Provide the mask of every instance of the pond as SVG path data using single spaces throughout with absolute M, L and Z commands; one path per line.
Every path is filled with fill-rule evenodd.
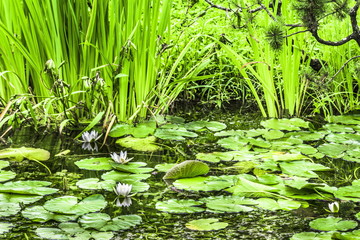
M 264 119 L 251 114 L 241 116 L 230 111 L 221 115 L 217 113 L 192 115 L 180 114 L 183 118 L 168 116 L 133 126 L 118 124 L 112 129 L 105 145 L 101 147 L 104 135 L 97 141 L 98 152 L 94 149 L 95 143 L 85 144 L 73 138 L 78 134 L 62 134 L 52 133 L 34 134 L 33 129 L 18 129 L 1 144 L 0 181 L 0 236 L 5 239 L 360 239 L 360 231 L 358 227 L 360 192 L 358 176 L 360 153 L 359 116 L 334 116 L 329 123 L 321 124 L 300 119 Z M 119 182 L 131 185 L 130 197 L 117 196 L 113 189 Z M 50 152 L 50 159 L 42 162 L 31 154 L 32 148 L 44 149 Z M 127 158 L 134 158 L 127 163 L 116 163 L 109 153 L 127 151 Z M 144 151 L 148 145 L 160 148 Z M 129 146 L 140 138 L 140 145 Z M 165 174 L 170 177 L 163 180 Z

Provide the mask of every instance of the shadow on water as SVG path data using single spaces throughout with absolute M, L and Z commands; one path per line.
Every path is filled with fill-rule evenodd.
M 42 200 L 32 205 L 38 205 L 51 198 L 66 195 L 76 196 L 82 198 L 94 193 L 100 193 L 104 195 L 109 204 L 103 211 L 113 217 L 126 214 L 136 214 L 142 217 L 142 223 L 134 228 L 116 232 L 114 239 L 258 239 L 289 239 L 294 233 L 311 230 L 308 225 L 309 221 L 324 213 L 325 205 L 310 203 L 310 207 L 291 211 L 280 210 L 276 211 L 259 210 L 242 213 L 217 213 L 207 212 L 188 214 L 171 214 L 155 210 L 155 203 L 173 198 L 180 199 L 199 198 L 216 194 L 207 192 L 197 193 L 174 190 L 162 180 L 163 174 L 153 170 L 150 177 L 145 181 L 150 185 L 150 189 L 143 193 L 139 193 L 132 198 L 132 205 L 128 207 L 117 207 L 114 202 L 116 196 L 114 192 L 95 190 L 81 190 L 76 185 L 78 180 L 88 178 L 100 178 L 104 171 L 92 171 L 79 169 L 73 162 L 83 159 L 94 157 L 109 157 L 110 152 L 128 150 L 128 155 L 140 162 L 146 162 L 148 166 L 154 168 L 157 164 L 166 163 L 175 163 L 195 158 L 196 153 L 222 150 L 216 143 L 217 138 L 206 132 L 200 132 L 197 140 L 187 140 L 180 142 L 162 141 L 170 147 L 155 153 L 144 153 L 122 148 L 115 144 L 114 139 L 109 139 L 107 144 L 100 148 L 98 152 L 83 150 L 80 142 L 74 140 L 72 136 L 60 135 L 56 133 L 34 134 L 33 130 L 25 128 L 16 130 L 7 140 L 8 144 L 0 147 L 2 149 L 8 147 L 16 148 L 25 146 L 46 149 L 52 154 L 50 160 L 44 162 L 51 170 L 51 176 L 46 172 L 45 168 L 33 161 L 13 162 L 9 168 L 17 173 L 16 180 L 43 180 L 52 182 L 51 186 L 61 190 L 52 196 L 47 196 Z M 187 121 L 200 120 L 214 120 L 225 122 L 229 129 L 245 129 L 258 128 L 262 117 L 257 114 L 240 114 L 239 110 L 229 109 L 215 110 L 210 112 L 200 111 L 198 107 L 193 107 L 191 112 L 187 109 L 179 109 L 176 115 L 184 117 Z M 24 218 L 18 212 L 16 216 L 3 218 L 3 222 L 12 222 L 17 224 L 11 232 L 4 235 L 8 239 L 35 239 L 39 239 L 34 232 L 37 227 L 44 226 L 54 227 L 58 223 L 51 221 L 41 224 L 32 222 Z M 185 224 L 191 220 L 202 218 L 217 218 L 229 224 L 227 228 L 215 231 L 194 231 L 186 228 Z M 343 173 L 337 178 L 348 177 L 356 166 L 350 165 L 349 172 Z M 55 156 L 66 150 L 70 150 L 69 154 L 61 156 Z M 328 176 L 324 175 L 323 180 Z M 332 177 L 328 177 L 329 182 Z

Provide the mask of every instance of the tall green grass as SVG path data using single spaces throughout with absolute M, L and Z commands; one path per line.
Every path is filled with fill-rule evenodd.
M 150 0 L 129 1 L 125 0 L 51 0 L 37 1 L 27 0 L 19 1 L 5 0 L 0 2 L 0 54 L 0 93 L 5 103 L 12 97 L 18 94 L 29 93 L 37 104 L 47 99 L 52 99 L 38 114 L 44 111 L 48 114 L 62 114 L 69 119 L 93 118 L 98 112 L 105 111 L 116 114 L 119 120 L 124 121 L 146 116 L 149 103 L 145 104 L 157 83 L 160 61 L 163 55 L 159 54 L 161 46 L 160 40 L 169 41 L 169 32 L 171 0 L 160 1 Z

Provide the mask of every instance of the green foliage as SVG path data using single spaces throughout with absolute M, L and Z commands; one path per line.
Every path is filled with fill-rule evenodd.
M 208 165 L 205 163 L 200 161 L 194 160 L 188 160 L 176 165 L 167 171 L 167 172 L 163 178 L 164 179 L 173 179 L 184 178 L 195 177 L 200 175 L 204 175 L 208 173 L 210 169 Z
M 219 230 L 227 227 L 228 225 L 228 223 L 223 222 L 219 222 L 219 220 L 215 218 L 211 218 L 207 219 L 203 219 L 193 220 L 189 222 L 185 225 L 186 227 L 192 230 L 205 231 Z
M 358 226 L 357 222 L 348 220 L 342 220 L 342 218 L 339 218 L 330 217 L 326 218 L 319 218 L 314 220 L 309 223 L 310 227 L 316 230 L 327 231 L 335 231 L 339 230 L 342 231 L 346 231 L 354 228 Z

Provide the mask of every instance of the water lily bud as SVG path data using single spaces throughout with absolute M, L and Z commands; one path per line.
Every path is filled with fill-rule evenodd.
M 54 61 L 51 59 L 50 59 L 46 61 L 45 65 L 45 69 L 47 70 L 51 70 L 55 69 L 56 66 L 55 65 Z

